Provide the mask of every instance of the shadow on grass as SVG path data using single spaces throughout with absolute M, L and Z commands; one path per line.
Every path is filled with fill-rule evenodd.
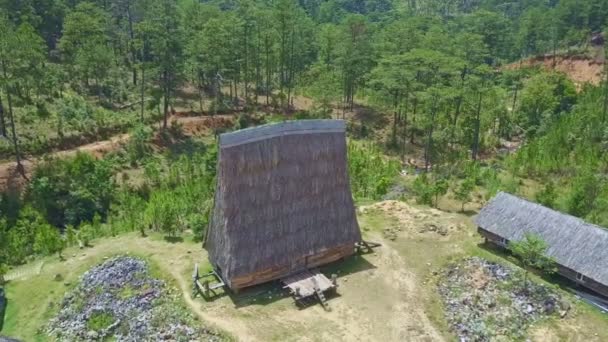
M 180 236 L 164 236 L 163 239 L 168 242 L 171 243 L 180 243 L 184 242 L 184 238 Z
M 478 212 L 474 210 L 467 210 L 461 211 L 459 210 L 455 212 L 468 216 L 469 217 L 470 217 L 474 216 L 478 214 Z
M 237 293 L 227 290 L 224 294 L 229 296 L 234 304 L 237 308 L 253 305 L 268 305 L 291 296 L 287 289 L 283 288 L 283 284 L 278 280 L 250 287 L 242 290 Z M 322 273 L 329 277 L 333 274 L 338 275 L 338 286 L 340 283 L 340 278 L 356 273 L 377 268 L 363 256 L 355 255 L 344 260 L 340 260 L 321 267 L 320 269 Z M 310 299 L 298 304 L 298 307 L 303 309 L 319 302 L 315 297 L 311 297 Z M 337 291 L 331 291 L 326 293 L 326 298 L 330 300 L 341 296 Z M 210 298 L 209 301 L 217 300 L 215 298 Z

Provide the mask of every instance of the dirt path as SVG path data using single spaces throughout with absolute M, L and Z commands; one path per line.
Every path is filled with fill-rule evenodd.
M 81 250 L 72 247 L 64 253 L 68 260 L 60 263 L 54 258 L 47 260 L 41 273 L 20 279 L 24 284 L 52 278 L 57 274 L 64 274 L 66 281 L 74 282 L 87 269 L 107 257 L 120 253 L 139 255 L 151 259 L 169 279 L 175 280 L 174 285 L 181 293 L 185 303 L 200 320 L 227 332 L 240 341 L 443 341 L 444 337 L 434 326 L 425 313 L 424 286 L 416 274 L 410 271 L 406 261 L 400 253 L 379 236 L 373 236 L 374 241 L 380 241 L 384 244 L 375 253 L 351 258 L 328 272 L 339 272 L 339 282 L 338 296 L 328 299 L 331 311 L 327 313 L 318 303 L 303 309 L 297 309 L 290 297 L 284 294 L 276 284 L 246 290 L 235 296 L 222 295 L 211 301 L 191 297 L 191 284 L 190 275 L 195 263 L 206 261 L 206 253 L 197 243 L 187 242 L 171 244 L 157 237 L 140 238 L 136 233 L 94 242 L 94 247 Z M 42 308 L 57 300 L 51 296 L 41 296 L 37 302 Z M 61 283 L 50 282 L 51 286 L 56 286 L 54 297 L 62 297 Z M 36 313 L 41 321 L 45 319 L 43 313 Z
M 237 321 L 226 321 L 208 313 L 201 309 L 201 299 L 193 299 L 191 295 L 191 289 L 192 285 L 190 279 L 187 279 L 174 268 L 168 268 L 171 275 L 177 282 L 182 293 L 182 296 L 185 302 L 196 315 L 204 322 L 208 322 L 229 333 L 240 341 L 257 341 L 249 329 L 241 324 Z
M 245 299 L 252 295 L 245 292 L 234 298 L 225 296 L 211 302 L 205 302 L 201 307 L 206 317 L 213 316 L 213 323 L 219 326 L 227 326 L 231 332 L 247 341 L 261 340 L 316 341 L 443 341 L 444 337 L 434 326 L 426 314 L 421 280 L 409 270 L 403 257 L 379 236 L 373 236 L 374 241 L 381 241 L 384 245 L 374 253 L 362 256 L 356 256 L 337 267 L 340 272 L 338 280 L 338 296 L 328 300 L 331 311 L 327 312 L 319 304 L 297 310 L 291 298 L 279 295 L 268 289 L 252 289 L 256 299 Z
M 170 119 L 171 123 L 175 122 L 181 125 L 184 134 L 191 135 L 211 134 L 214 129 L 231 125 L 234 118 L 232 115 L 216 115 L 214 116 L 203 116 L 193 117 L 175 116 Z M 89 153 L 97 158 L 101 158 L 108 153 L 117 150 L 129 140 L 130 134 L 119 134 L 108 139 L 87 144 L 71 149 L 51 153 L 49 156 L 61 158 L 72 156 L 79 152 Z M 0 163 L 0 191 L 5 191 L 11 189 L 21 189 L 27 180 L 23 178 L 18 171 L 16 162 L 12 161 L 8 162 Z M 27 177 L 31 176 L 37 164 L 43 157 L 29 157 L 21 162 L 23 166 Z

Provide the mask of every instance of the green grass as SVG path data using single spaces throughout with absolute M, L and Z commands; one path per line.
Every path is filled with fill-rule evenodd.
M 159 239 L 141 238 L 138 233 L 134 232 L 111 238 L 96 239 L 92 242 L 93 247 L 81 250 L 76 247 L 68 247 L 64 254 L 68 260 L 61 262 L 55 256 L 44 258 L 45 263 L 40 275 L 34 276 L 26 280 L 17 280 L 9 282 L 5 287 L 8 303 L 2 335 L 18 338 L 24 341 L 48 341 L 43 328 L 59 309 L 59 304 L 66 292 L 78 285 L 79 278 L 85 271 L 109 258 L 118 255 L 128 255 L 142 258 L 148 262 L 150 275 L 166 282 L 174 293 L 173 287 L 178 289 L 177 282 L 173 277 L 169 276 L 165 267 L 174 267 L 182 265 L 165 262 L 177 253 L 187 255 L 185 250 L 200 251 L 200 245 L 188 241 L 177 244 L 170 244 Z M 62 274 L 64 281 L 58 281 L 54 280 L 56 274 Z M 124 290 L 123 295 L 127 295 L 130 290 Z M 191 269 L 189 274 L 187 280 L 191 275 Z
M 87 328 L 94 331 L 99 331 L 105 329 L 110 326 L 114 322 L 114 318 L 111 314 L 104 312 L 97 312 L 92 314 L 87 323 Z
M 46 341 L 46 336 L 40 330 L 57 311 L 60 302 L 66 291 L 76 286 L 80 275 L 92 266 L 103 262 L 105 257 L 128 254 L 148 261 L 150 275 L 165 281 L 170 289 L 170 307 L 189 312 L 190 307 L 181 303 L 181 293 L 178 281 L 167 273 L 173 270 L 175 276 L 189 281 L 194 263 L 199 263 L 199 272 L 203 274 L 212 269 L 201 251 L 200 242 L 193 242 L 191 234 L 184 235 L 184 242 L 176 243 L 166 242 L 161 233 L 152 233 L 146 238 L 141 238 L 136 231 L 115 237 L 93 240 L 93 247 L 82 250 L 72 247 L 66 250 L 67 261 L 61 262 L 55 257 L 46 258 L 42 274 L 29 279 L 11 282 L 6 286 L 8 301 L 5 326 L 2 334 L 19 338 L 25 341 Z M 402 234 L 394 241 L 382 241 L 398 253 L 404 260 L 407 272 L 415 273 L 418 280 L 424 283 L 419 286 L 420 292 L 416 294 L 425 314 L 436 328 L 449 340 L 453 338 L 445 321 L 443 304 L 436 288 L 437 277 L 433 275 L 452 260 L 469 256 L 476 256 L 517 267 L 509 256 L 500 252 L 484 249 L 478 244 L 483 241 L 475 232 L 470 223 L 465 230 L 451 233 L 447 238 L 410 232 L 406 237 Z M 564 320 L 551 318 L 535 325 L 531 331 L 538 329 L 549 329 L 551 333 L 565 341 L 576 340 L 579 335 L 590 341 L 608 341 L 608 318 L 596 309 L 575 299 L 559 288 L 573 305 L 572 315 Z M 254 320 L 270 330 L 264 337 L 288 340 L 296 332 L 305 332 L 305 325 L 286 329 L 282 322 L 275 320 L 275 313 L 291 310 L 293 305 L 291 300 L 269 300 L 266 306 L 261 298 L 256 298 L 256 302 L 249 303 L 251 309 L 235 310 L 233 319 L 241 324 Z M 373 241 L 387 227 L 393 227 L 399 222 L 380 211 L 369 211 L 358 218 L 366 239 Z M 326 275 L 340 271 L 340 275 L 355 274 L 368 267 L 365 256 L 359 256 L 322 268 Z M 452 214 L 436 218 L 447 224 L 459 219 L 467 223 L 469 218 Z M 124 298 L 137 294 L 138 289 L 125 288 L 120 290 L 119 295 Z M 102 327 L 110 319 L 99 317 L 92 323 Z M 54 281 L 55 274 L 62 274 L 65 281 Z M 537 276 L 532 275 L 532 280 L 552 284 Z M 219 305 L 198 300 L 202 306 Z M 232 302 L 219 300 L 221 306 Z M 362 299 L 360 305 L 369 305 Z
M 117 295 L 119 299 L 125 300 L 133 297 L 138 294 L 138 292 L 130 286 L 125 286 L 118 291 Z

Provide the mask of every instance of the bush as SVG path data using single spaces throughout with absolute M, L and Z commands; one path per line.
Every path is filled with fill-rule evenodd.
M 147 126 L 139 125 L 131 132 L 130 138 L 126 148 L 131 165 L 135 165 L 141 160 L 145 157 L 149 155 L 151 151 L 149 144 L 153 136 L 153 132 L 151 128 Z
M 87 328 L 93 331 L 100 331 L 107 328 L 114 323 L 114 317 L 110 313 L 102 312 L 94 312 L 91 316 L 87 322 Z
M 35 253 L 43 255 L 50 255 L 56 252 L 60 252 L 64 247 L 64 241 L 61 236 L 57 228 L 55 228 L 47 224 L 41 225 L 36 233 L 34 240 L 33 249 Z
M 434 193 L 432 184 L 430 182 L 426 173 L 424 173 L 415 178 L 413 185 L 413 191 L 416 197 L 417 202 L 420 204 L 433 205 L 433 197 Z
M 378 199 L 387 193 L 390 186 L 393 182 L 399 171 L 399 162 L 387 158 L 376 148 L 372 146 L 366 146 L 357 142 L 351 141 L 348 146 L 348 159 L 349 173 L 352 191 L 355 198 L 363 198 Z
M 26 192 L 26 197 L 46 218 L 48 222 L 58 227 L 62 227 L 69 224 L 78 225 L 83 221 L 91 221 L 96 214 L 105 217 L 115 190 L 112 171 L 109 162 L 102 160 L 98 161 L 88 154 L 78 153 L 75 158 L 49 161 L 39 166 L 36 170 Z
M 183 230 L 179 221 L 179 214 L 176 201 L 178 200 L 177 196 L 169 190 L 159 190 L 152 193 L 151 197 L 146 209 L 145 215 L 147 224 L 157 231 L 161 231 L 173 237 L 177 235 L 178 231 Z

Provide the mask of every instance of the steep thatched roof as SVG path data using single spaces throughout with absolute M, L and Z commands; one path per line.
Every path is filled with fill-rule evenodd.
M 555 258 L 558 263 L 602 284 L 608 285 L 608 230 L 586 222 L 578 218 L 565 214 L 500 191 L 480 212 L 476 219 L 477 226 L 511 241 L 521 240 L 527 232 L 535 233 L 542 237 L 548 244 L 547 254 Z
M 220 140 L 217 175 L 217 186 L 214 209 L 205 246 L 209 252 L 211 262 L 220 268 L 225 280 L 261 271 L 270 267 L 285 266 L 292 272 L 300 271 L 302 258 L 342 245 L 360 241 L 361 237 L 351 194 L 347 170 L 345 124 L 339 120 L 304 120 L 272 124 L 221 135 Z

